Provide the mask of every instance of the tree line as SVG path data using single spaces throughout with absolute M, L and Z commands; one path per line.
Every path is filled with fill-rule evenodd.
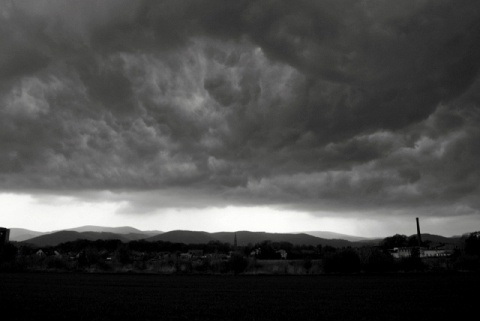
M 159 241 L 151 242 L 140 240 L 124 243 L 119 240 L 78 240 L 40 249 L 27 244 L 11 242 L 0 247 L 0 270 L 23 271 L 35 270 L 78 271 L 147 271 L 163 273 L 232 273 L 272 271 L 290 273 L 343 273 L 448 270 L 480 271 L 480 232 L 475 232 L 464 236 L 460 245 L 449 257 L 426 260 L 420 258 L 420 252 L 416 238 L 397 234 L 382 240 L 378 246 L 366 246 L 358 248 L 337 248 L 329 246 L 295 245 L 288 242 L 279 242 L 265 241 L 236 248 L 232 244 L 214 241 L 204 244 L 188 244 Z M 389 251 L 396 247 L 412 247 L 411 256 L 395 260 Z M 282 250 L 287 257 L 281 257 Z

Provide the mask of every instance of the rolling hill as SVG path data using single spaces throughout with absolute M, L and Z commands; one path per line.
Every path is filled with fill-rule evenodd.
M 43 240 L 48 240 L 49 244 L 55 245 L 64 242 L 75 240 L 77 237 L 92 240 L 92 238 L 99 239 L 109 239 L 116 238 L 126 242 L 146 238 L 163 233 L 163 232 L 154 230 L 150 231 L 142 231 L 132 227 L 108 227 L 88 225 L 89 226 L 84 226 L 50 232 L 41 232 L 18 228 L 10 228 L 10 241 L 22 242 L 27 241 L 32 244 L 39 242 L 39 244 L 45 244 Z M 59 233 L 61 232 L 73 232 L 71 233 Z M 42 238 L 38 238 L 41 236 L 45 236 Z
M 208 242 L 216 240 L 210 233 L 199 231 L 176 230 L 172 231 L 166 232 L 146 239 L 144 240 L 152 242 L 157 241 L 162 241 L 175 243 L 196 244 L 208 243 Z
M 426 241 L 431 242 L 432 245 L 445 244 L 461 245 L 461 237 L 446 237 L 438 235 L 424 233 L 422 234 L 421 235 L 422 241 Z
M 301 232 L 303 233 L 314 236 L 319 238 L 328 239 L 338 239 L 345 240 L 353 242 L 362 241 L 371 239 L 372 238 L 361 237 L 338 233 L 327 231 L 304 231 L 306 232 Z
M 30 244 L 38 247 L 55 246 L 62 243 L 83 239 L 93 241 L 100 239 L 103 240 L 118 239 L 123 242 L 127 242 L 132 241 L 121 234 L 110 233 L 106 232 L 87 232 L 65 231 L 60 231 L 56 232 L 39 236 L 23 241 L 22 243 Z
M 157 235 L 163 233 L 160 231 L 143 231 L 129 226 L 117 227 L 108 227 L 100 226 L 88 225 L 74 228 L 66 229 L 66 231 L 87 232 L 106 232 L 118 234 L 132 234 L 136 235 L 139 234 L 147 236 L 152 236 Z
M 49 233 L 33 231 L 19 228 L 12 228 L 10 234 L 10 240 L 27 243 L 40 247 L 57 245 L 61 243 L 83 239 L 94 241 L 98 239 L 108 240 L 117 238 L 123 242 L 144 239 L 151 242 L 158 241 L 165 241 L 174 243 L 197 244 L 207 243 L 211 241 L 218 241 L 233 244 L 235 232 L 237 236 L 237 243 L 241 246 L 258 243 L 268 240 L 274 242 L 287 242 L 297 245 L 317 245 L 339 247 L 358 247 L 379 245 L 383 238 L 371 239 L 324 231 L 314 231 L 302 233 L 276 233 L 241 231 L 233 232 L 221 232 L 211 233 L 199 231 L 176 230 L 163 233 L 159 231 L 142 231 L 129 226 L 119 227 L 105 227 L 88 225 Z M 443 244 L 460 245 L 460 237 L 446 237 L 424 233 L 421 239 L 425 241 L 430 241 L 432 245 Z
M 113 239 L 118 239 L 124 242 L 129 242 L 135 240 L 144 239 L 149 242 L 162 241 L 175 243 L 196 244 L 201 244 L 216 241 L 233 244 L 235 232 L 223 232 L 211 233 L 199 231 L 193 231 L 177 230 L 159 234 L 152 237 L 147 236 L 141 232 L 125 234 L 106 232 L 94 232 L 90 231 L 82 232 L 68 230 L 45 234 L 22 241 L 25 243 L 33 245 L 38 247 L 53 246 L 63 243 L 80 239 L 84 239 L 92 241 L 100 239 L 106 240 Z M 238 245 L 243 246 L 262 242 L 268 240 L 274 242 L 288 242 L 297 245 L 327 245 L 336 247 L 355 246 L 355 244 L 346 240 L 332 239 L 333 240 L 319 238 L 303 233 L 294 234 L 288 233 L 272 233 L 260 232 L 240 231 L 236 232 Z
M 240 231 L 236 232 L 238 245 L 243 246 L 249 244 L 259 243 L 266 240 L 274 242 L 287 242 L 296 245 L 320 245 L 325 246 L 327 245 L 337 247 L 352 246 L 351 242 L 344 240 L 332 240 L 320 238 L 303 233 L 274 233 L 260 232 Z M 216 238 L 223 242 L 233 243 L 234 236 L 235 232 L 221 232 L 219 233 L 212 233 Z
M 41 235 L 46 234 L 45 232 L 41 232 L 20 228 L 10 228 L 10 241 L 14 241 L 21 242 Z
M 319 238 L 303 233 L 294 234 L 290 233 L 277 233 L 255 232 L 246 231 L 230 232 L 222 232 L 212 233 L 193 231 L 176 230 L 168 232 L 146 239 L 146 241 L 164 241 L 189 244 L 207 243 L 211 241 L 219 241 L 223 243 L 228 243 L 233 244 L 235 232 L 237 235 L 237 243 L 241 246 L 258 243 L 267 240 L 274 242 L 288 242 L 298 246 L 304 244 L 307 245 L 328 245 L 336 247 L 350 246 L 354 245 L 350 242 L 345 240 L 331 240 Z
M 431 234 L 425 233 L 420 234 L 423 242 L 428 241 L 432 247 L 433 246 L 444 244 L 449 244 L 459 246 L 461 243 L 461 236 L 447 237 Z M 366 245 L 364 246 L 380 245 L 384 238 L 379 238 L 375 239 L 368 239 L 355 242 L 358 244 Z M 416 237 L 416 234 L 413 234 L 407 237 Z

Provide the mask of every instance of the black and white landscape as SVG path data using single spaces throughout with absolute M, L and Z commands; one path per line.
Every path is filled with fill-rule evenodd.
M 186 1 L 110 0 L 102 1 L 28 0 L 0 2 L 0 178 L 1 226 L 19 227 L 46 232 L 84 225 L 131 226 L 143 230 L 263 231 L 282 233 L 318 230 L 368 237 L 411 233 L 413 218 L 420 217 L 431 233 L 449 236 L 460 235 L 479 225 L 479 102 L 480 34 L 479 3 L 473 0 L 449 1 L 250 1 L 190 0 Z
M 38 0 L 0 0 L 0 300 L 3 314 L 10 320 L 52 319 L 65 320 L 293 320 L 350 320 L 465 319 L 475 313 L 480 266 L 480 2 L 476 0 Z

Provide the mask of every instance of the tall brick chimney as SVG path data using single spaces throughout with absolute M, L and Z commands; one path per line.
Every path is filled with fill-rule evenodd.
M 417 228 L 417 234 L 418 246 L 421 246 L 422 243 L 420 229 L 419 219 L 417 216 L 416 220 Z

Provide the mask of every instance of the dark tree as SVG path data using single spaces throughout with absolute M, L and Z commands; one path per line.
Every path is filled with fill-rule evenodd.
M 18 251 L 17 247 L 13 244 L 9 242 L 8 242 L 2 246 L 0 246 L 0 263 L 12 261 L 14 260 L 18 252 Z
M 405 247 L 409 246 L 409 242 L 407 236 L 405 235 L 396 234 L 392 236 L 384 239 L 383 239 L 380 245 L 384 250 L 392 249 L 396 247 Z
M 325 255 L 323 262 L 324 266 L 324 271 L 327 273 L 335 272 L 346 273 L 351 273 L 360 271 L 361 267 L 360 259 L 358 255 L 354 250 L 350 249 L 345 249 L 329 254 Z
M 205 253 L 227 253 L 231 251 L 232 249 L 231 245 L 228 243 L 223 243 L 217 240 L 214 240 L 209 242 L 203 246 L 203 249 Z
M 124 264 L 128 264 L 133 262 L 131 255 L 129 248 L 126 245 L 122 245 L 118 247 L 115 253 L 115 258 L 119 263 Z
M 399 263 L 399 267 L 401 270 L 408 271 L 423 271 L 426 267 L 425 265 L 420 258 L 420 251 L 419 247 L 413 247 L 410 256 L 402 259 Z
M 229 269 L 234 272 L 235 275 L 239 274 L 246 270 L 246 269 L 248 265 L 248 260 L 241 255 L 233 253 L 228 262 Z
M 475 255 L 480 256 L 480 231 L 472 233 L 465 239 L 465 253 L 469 255 Z
M 370 272 L 385 272 L 393 270 L 394 266 L 394 262 L 393 257 L 389 254 L 382 251 L 378 249 L 373 249 L 369 256 L 368 256 L 364 265 L 365 271 Z
M 311 259 L 308 258 L 303 261 L 303 266 L 307 274 L 309 273 L 311 268 L 312 268 L 313 264 Z
M 279 255 L 276 251 L 274 247 L 272 242 L 267 240 L 255 245 L 255 248 L 260 248 L 260 253 L 258 257 L 260 259 L 278 259 Z
M 463 237 L 463 251 L 458 250 L 455 256 L 454 268 L 457 270 L 480 271 L 480 230 Z

